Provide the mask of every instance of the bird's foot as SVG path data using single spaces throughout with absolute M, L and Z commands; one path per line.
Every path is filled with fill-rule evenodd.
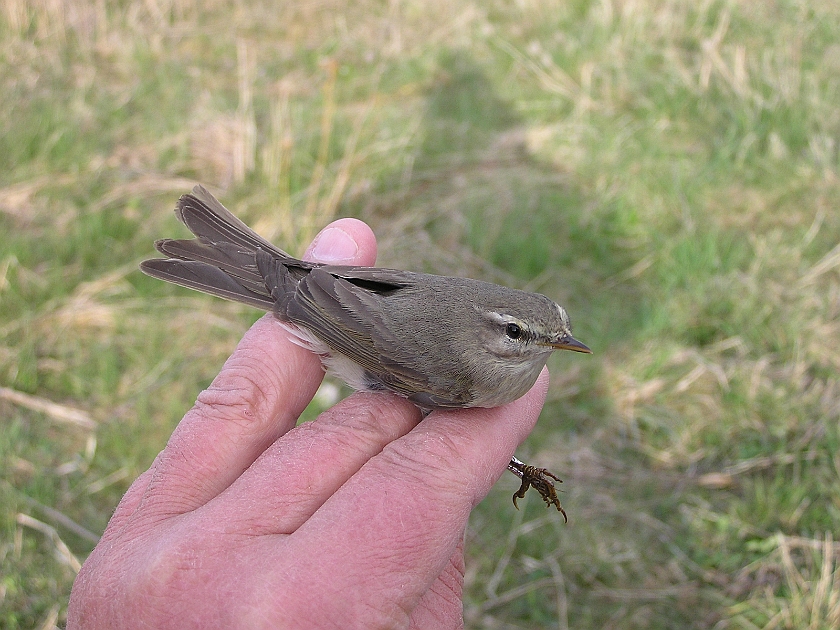
M 560 502 L 554 485 L 554 481 L 561 482 L 563 481 L 546 469 L 528 465 L 513 456 L 507 468 L 521 479 L 521 486 L 512 498 L 514 506 L 518 509 L 517 500 L 525 497 L 527 490 L 532 487 L 537 490 L 548 507 L 553 506 L 563 514 L 564 520 L 568 522 L 567 515 Z

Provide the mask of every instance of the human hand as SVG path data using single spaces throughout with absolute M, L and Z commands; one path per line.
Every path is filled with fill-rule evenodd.
M 292 342 L 271 314 L 255 322 L 209 388 L 202 392 L 151 466 L 130 487 L 75 581 L 68 610 L 68 629 L 131 628 L 462 628 L 463 538 L 470 510 L 485 496 L 536 421 L 544 401 L 548 379 L 546 369 L 526 396 L 501 408 L 435 411 L 422 421 L 420 411 L 410 403 L 392 394 L 355 393 L 310 422 L 294 426 L 324 376 L 318 357 Z M 367 226 L 358 220 L 340 219 L 320 232 L 305 258 L 338 264 L 374 265 L 376 255 L 375 237 Z

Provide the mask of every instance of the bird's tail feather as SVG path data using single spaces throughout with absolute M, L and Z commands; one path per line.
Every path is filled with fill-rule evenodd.
M 191 194 L 184 195 L 180 198 L 175 211 L 180 221 L 186 225 L 191 232 L 204 242 L 213 244 L 222 243 L 232 243 L 252 252 L 261 249 L 279 257 L 290 258 L 288 254 L 261 237 L 228 210 L 206 189 L 199 185 L 193 189 Z
M 262 251 L 278 259 L 287 259 L 294 265 L 300 263 L 258 235 L 230 212 L 203 187 L 197 185 L 191 193 L 181 196 L 175 211 L 177 216 L 197 238 L 190 240 L 163 239 L 155 243 L 156 248 L 170 258 L 146 260 L 139 267 L 147 275 L 193 289 L 271 311 L 275 303 L 256 264 L 256 252 Z

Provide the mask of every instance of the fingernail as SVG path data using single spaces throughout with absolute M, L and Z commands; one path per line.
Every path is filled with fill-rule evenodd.
M 359 250 L 357 243 L 349 234 L 339 228 L 331 227 L 322 231 L 316 238 L 311 249 L 311 257 L 320 262 L 336 264 L 353 262 Z

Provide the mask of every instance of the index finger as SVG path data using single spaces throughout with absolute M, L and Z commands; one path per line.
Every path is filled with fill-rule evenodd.
M 207 390 L 200 393 L 194 407 L 187 413 L 154 463 L 150 481 L 145 490 L 144 508 L 150 516 L 157 513 L 174 514 L 188 512 L 215 497 L 241 475 L 271 443 L 294 426 L 300 414 L 313 397 L 323 377 L 323 370 L 319 357 L 296 343 L 271 314 L 257 321 L 247 333 Z M 375 237 L 368 226 L 356 219 L 342 219 L 328 225 L 315 239 L 306 256 L 335 264 L 373 265 L 376 257 Z

